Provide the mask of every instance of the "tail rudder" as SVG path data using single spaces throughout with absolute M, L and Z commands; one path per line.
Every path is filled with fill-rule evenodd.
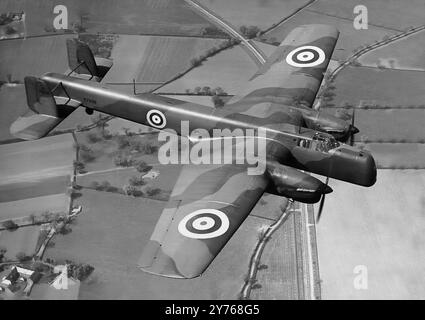
M 68 60 L 68 64 L 73 76 L 76 76 L 84 79 L 91 80 L 100 81 L 106 74 L 112 66 L 112 61 L 108 59 L 103 58 L 95 57 L 92 52 L 88 45 L 81 41 L 77 39 L 68 39 L 66 43 L 67 47 Z

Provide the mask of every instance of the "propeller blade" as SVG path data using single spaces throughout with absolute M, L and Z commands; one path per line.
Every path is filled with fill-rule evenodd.
M 316 219 L 317 223 L 319 222 L 321 217 L 324 205 L 325 199 L 325 194 L 323 194 L 320 202 L 318 214 Z
M 355 120 L 355 108 L 352 109 L 352 114 L 350 130 L 350 143 L 349 143 L 352 147 L 354 144 L 354 134 L 358 133 L 360 131 L 354 126 Z
M 320 217 L 321 217 L 325 201 L 325 197 L 326 193 L 325 192 L 322 196 L 319 207 L 318 214 L 316 219 L 317 223 L 320 221 Z M 326 180 L 325 184 L 328 189 L 329 187 L 328 188 L 329 177 L 326 178 L 326 179 Z

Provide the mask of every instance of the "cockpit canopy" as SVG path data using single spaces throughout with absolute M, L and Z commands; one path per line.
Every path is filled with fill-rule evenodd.
M 299 142 L 299 146 L 305 148 L 327 153 L 329 150 L 337 148 L 340 144 L 334 137 L 324 134 L 318 132 L 317 131 L 312 138 L 300 139 Z

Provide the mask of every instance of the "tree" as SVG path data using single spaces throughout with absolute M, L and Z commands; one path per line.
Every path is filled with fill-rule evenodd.
M 21 262 L 23 262 L 27 261 L 31 259 L 32 258 L 25 253 L 23 252 L 18 252 L 16 255 L 16 259 Z
M 145 173 L 150 171 L 152 168 L 152 166 L 147 165 L 146 162 L 142 161 L 141 161 L 137 164 L 136 169 L 137 171 L 141 173 Z
M 197 86 L 196 88 L 195 86 L 194 93 L 196 94 L 200 94 L 201 90 L 201 87 Z
M 29 219 L 31 223 L 31 224 L 35 224 L 36 218 L 35 214 L 31 214 L 29 215 Z
M 208 86 L 204 86 L 202 89 L 202 93 L 205 95 L 211 95 L 211 88 Z
M 79 173 L 83 173 L 87 172 L 85 170 L 85 164 L 83 162 L 79 161 L 76 161 L 76 159 L 73 163 L 74 169 Z
M 134 176 L 129 179 L 129 184 L 132 186 L 142 186 L 146 184 L 146 183 L 142 177 L 143 176 L 136 177 L 138 176 Z
M 161 189 L 157 188 L 146 187 L 145 192 L 148 196 L 152 197 L 157 195 L 161 193 Z
M 19 227 L 15 222 L 11 220 L 6 220 L 8 221 L 3 222 L 3 224 L 2 224 L 4 228 L 10 231 L 15 230 Z
M 0 263 L 4 261 L 6 252 L 7 252 L 7 249 L 4 247 L 0 247 Z
M 213 95 L 215 96 L 211 96 L 213 97 L 211 98 L 214 104 L 214 105 L 216 108 L 223 107 L 225 103 L 224 103 L 223 99 L 219 96 L 217 95 Z

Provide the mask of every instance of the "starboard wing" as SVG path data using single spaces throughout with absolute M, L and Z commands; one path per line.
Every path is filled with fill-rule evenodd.
M 242 119 L 247 116 L 259 118 L 260 125 L 285 122 L 287 114 L 282 111 L 282 105 L 311 107 L 315 99 L 336 44 L 339 34 L 336 28 L 326 25 L 305 25 L 296 28 L 292 31 L 249 81 L 242 91 L 233 97 L 226 106 L 215 113 L 236 119 Z

